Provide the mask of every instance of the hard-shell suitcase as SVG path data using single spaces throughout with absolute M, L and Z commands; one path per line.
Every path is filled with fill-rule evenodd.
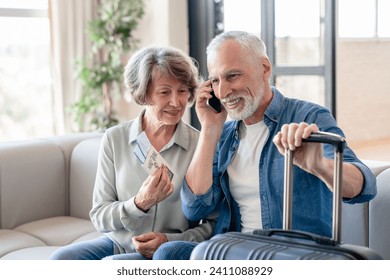
M 341 187 L 342 167 L 345 139 L 337 135 L 329 133 L 319 132 L 312 134 L 309 138 L 303 141 L 332 144 L 334 148 L 334 166 L 335 164 L 333 185 L 334 185 L 333 197 L 332 230 L 332 238 L 325 237 L 302 231 L 291 230 L 292 188 L 292 152 L 286 148 L 285 159 L 284 188 L 283 213 L 283 229 L 273 230 L 257 230 L 252 233 L 229 232 L 222 234 L 218 234 L 209 240 L 202 242 L 195 247 L 191 255 L 191 259 L 229 260 L 280 260 L 297 259 L 347 260 L 360 259 L 377 260 L 383 258 L 369 247 L 340 243 L 341 231 Z

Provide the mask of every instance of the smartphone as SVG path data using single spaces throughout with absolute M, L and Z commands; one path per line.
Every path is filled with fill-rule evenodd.
M 220 113 L 222 109 L 220 100 L 215 96 L 214 91 L 211 92 L 212 97 L 207 100 L 207 105 L 208 105 L 213 108 L 215 112 Z

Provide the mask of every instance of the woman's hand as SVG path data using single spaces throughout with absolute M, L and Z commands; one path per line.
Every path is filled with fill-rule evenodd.
M 149 176 L 144 182 L 134 200 L 135 203 L 138 208 L 143 211 L 146 212 L 152 207 L 158 203 L 162 201 L 172 194 L 174 187 L 169 178 L 168 173 L 168 169 L 165 165 L 156 170 L 154 174 Z
M 168 240 L 165 234 L 161 233 L 151 232 L 137 236 L 134 236 L 132 239 L 136 251 L 147 258 L 151 259 L 152 258 L 154 253 L 160 246 L 162 244 L 168 241 Z

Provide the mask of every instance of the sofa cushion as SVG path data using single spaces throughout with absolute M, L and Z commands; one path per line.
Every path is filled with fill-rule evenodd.
M 66 216 L 61 216 L 59 217 L 54 217 L 36 221 L 24 224 L 15 228 L 14 230 L 23 233 L 28 234 L 42 241 L 45 245 L 52 246 L 63 246 L 71 243 L 85 235 L 89 234 L 96 231 L 93 225 L 90 220 L 82 219 L 74 217 Z
M 2 260 L 47 260 L 56 249 L 60 248 L 60 246 L 38 246 L 36 247 L 31 247 L 18 250 L 16 250 L 7 254 L 0 258 Z
M 102 234 L 96 231 L 90 221 L 83 219 L 65 216 L 50 218 L 28 223 L 17 227 L 13 230 L 0 229 L 0 260 L 42 260 L 49 259 L 50 255 L 57 249 L 65 245 L 90 240 L 102 236 Z
M 67 200 L 66 171 L 63 154 L 61 150 L 56 144 L 41 140 L 32 140 L 30 141 L 18 141 L 7 143 L 0 145 L 0 228 L 9 229 L 24 223 L 49 217 L 66 215 Z
M 41 246 L 45 245 L 45 243 L 37 238 L 34 237 L 28 234 L 26 234 L 22 232 L 18 232 L 11 230 L 4 229 L 0 230 L 0 258 L 12 251 L 24 248 L 26 247 Z
M 83 235 L 72 242 L 73 243 L 75 243 L 85 241 L 91 240 L 99 237 L 104 236 L 102 235 L 104 234 L 97 231 L 93 231 L 95 232 L 91 232 Z

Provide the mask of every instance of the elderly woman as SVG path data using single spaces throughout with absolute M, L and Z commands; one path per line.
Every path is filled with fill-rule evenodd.
M 201 241 L 209 238 L 213 230 L 213 221 L 204 221 L 196 223 L 188 221 L 184 216 L 181 209 L 180 188 L 196 147 L 198 139 L 198 131 L 183 121 L 182 117 L 188 104 L 195 99 L 195 90 L 198 84 L 198 71 L 192 59 L 181 51 L 171 48 L 148 47 L 140 50 L 131 57 L 124 71 L 125 84 L 135 103 L 146 106 L 136 119 L 108 129 L 103 137 L 99 157 L 97 174 L 93 197 L 93 206 L 90 212 L 90 217 L 97 230 L 105 235 L 95 240 L 77 243 L 61 248 L 52 254 L 51 259 L 101 259 L 105 258 L 120 259 L 150 259 L 161 244 L 171 240 Z M 147 156 L 152 151 L 163 160 L 164 164 L 149 165 L 143 163 L 151 158 Z

